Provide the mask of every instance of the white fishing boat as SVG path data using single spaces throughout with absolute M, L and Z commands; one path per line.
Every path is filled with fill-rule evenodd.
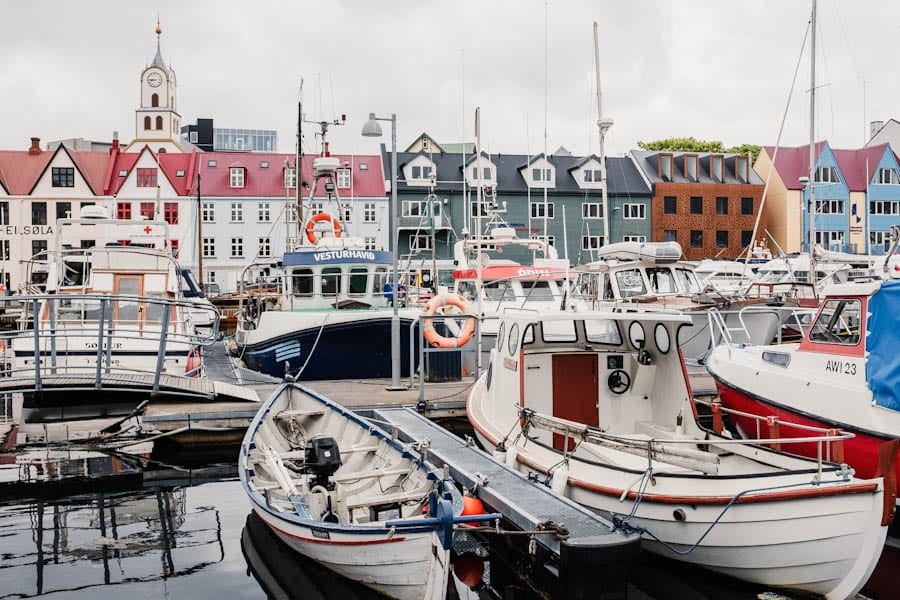
M 691 317 L 691 325 L 679 329 L 678 344 L 685 357 L 693 361 L 702 361 L 716 343 L 708 312 L 716 308 L 736 339 L 751 343 L 768 343 L 780 338 L 783 328 L 794 323 L 800 302 L 796 295 L 806 295 L 807 291 L 788 284 L 782 285 L 784 289 L 750 288 L 743 294 L 730 295 L 704 289 L 698 280 L 693 264 L 681 260 L 682 250 L 677 242 L 624 242 L 606 245 L 598 250 L 599 259 L 583 267 L 573 291 L 576 307 L 589 309 L 608 308 L 614 306 L 657 310 L 682 311 Z
M 900 309 L 900 273 L 892 269 L 884 269 L 884 279 L 870 278 L 827 287 L 819 310 L 800 343 L 792 346 L 746 345 L 726 342 L 716 348 L 710 356 L 707 367 L 716 382 L 723 405 L 740 412 L 733 419 L 740 433 L 768 437 L 808 435 L 807 426 L 853 432 L 856 436 L 844 444 L 843 458 L 862 476 L 872 476 L 881 468 L 884 458 L 879 455 L 879 446 L 900 437 L 900 388 L 897 384 L 900 367 L 898 360 L 898 313 Z M 792 451 L 815 456 L 816 444 L 803 444 Z M 768 418 L 770 426 L 757 428 L 756 417 Z
M 733 296 L 745 290 L 754 277 L 754 268 L 745 262 L 714 259 L 705 259 L 695 266 L 694 271 L 699 283 L 702 288 L 723 296 Z
M 675 346 L 679 330 L 690 323 L 688 316 L 651 311 L 614 311 L 544 314 L 511 311 L 503 317 L 489 367 L 473 388 L 467 403 L 468 416 L 482 445 L 495 450 L 495 456 L 584 505 L 612 515 L 615 523 L 642 531 L 645 549 L 763 585 L 820 594 L 828 598 L 850 598 L 862 587 L 878 561 L 893 508 L 883 478 L 857 479 L 847 465 L 799 457 L 722 434 L 717 417 L 709 428 L 701 424 L 681 357 Z M 815 438 L 825 456 L 849 435 L 826 435 L 823 430 Z M 784 448 L 792 441 L 781 439 Z
M 421 455 L 341 406 L 295 384 L 285 382 L 263 406 L 246 433 L 239 456 L 239 476 L 255 513 L 291 548 L 342 575 L 394 598 L 414 600 L 442 600 L 446 591 L 454 518 L 462 511 L 462 500 L 454 484 L 422 459 Z

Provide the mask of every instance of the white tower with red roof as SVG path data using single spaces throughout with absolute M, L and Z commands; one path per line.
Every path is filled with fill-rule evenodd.
M 160 46 L 160 38 L 162 31 L 158 21 L 156 29 L 157 39 L 157 50 L 154 59 L 141 73 L 141 91 L 140 104 L 135 113 L 135 137 L 125 150 L 126 152 L 137 151 L 146 145 L 155 152 L 186 152 L 179 144 L 180 115 L 177 111 L 177 85 L 174 70 L 167 66 L 161 55 Z

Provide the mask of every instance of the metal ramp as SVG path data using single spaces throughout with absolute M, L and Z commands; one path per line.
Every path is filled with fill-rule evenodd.
M 595 553 L 596 564 L 608 564 L 613 556 L 620 563 L 637 557 L 640 546 L 640 536 L 613 529 L 610 521 L 539 484 L 530 481 L 519 473 L 495 461 L 486 453 L 424 417 L 411 408 L 385 408 L 371 411 L 376 418 L 397 428 L 399 439 L 405 442 L 417 442 L 427 438 L 430 442 L 426 458 L 438 467 L 447 466 L 452 477 L 467 488 L 472 488 L 480 478 L 487 478 L 487 483 L 478 485 L 478 496 L 493 509 L 503 514 L 506 519 L 522 530 L 533 530 L 540 524 L 551 520 L 566 527 L 569 536 L 562 542 L 549 535 L 536 536 L 537 542 L 553 554 L 562 558 L 564 568 L 567 555 L 584 550 Z

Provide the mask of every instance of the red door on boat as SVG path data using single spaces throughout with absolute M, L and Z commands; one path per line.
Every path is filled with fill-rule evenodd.
M 553 393 L 553 416 L 592 426 L 599 426 L 598 404 L 599 400 L 598 375 L 598 358 L 596 354 L 553 354 L 552 359 Z M 554 434 L 554 449 L 563 450 L 563 435 Z M 570 451 L 574 446 L 574 440 L 569 440 Z

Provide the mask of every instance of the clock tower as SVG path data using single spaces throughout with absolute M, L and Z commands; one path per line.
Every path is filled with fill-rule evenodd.
M 161 55 L 160 46 L 161 26 L 157 23 L 156 31 L 157 37 L 157 50 L 154 59 L 141 73 L 141 88 L 140 105 L 135 112 L 135 136 L 125 151 L 137 151 L 145 145 L 149 146 L 154 152 L 185 152 L 178 142 L 180 129 L 180 116 L 177 110 L 177 85 L 174 71 L 166 65 Z

